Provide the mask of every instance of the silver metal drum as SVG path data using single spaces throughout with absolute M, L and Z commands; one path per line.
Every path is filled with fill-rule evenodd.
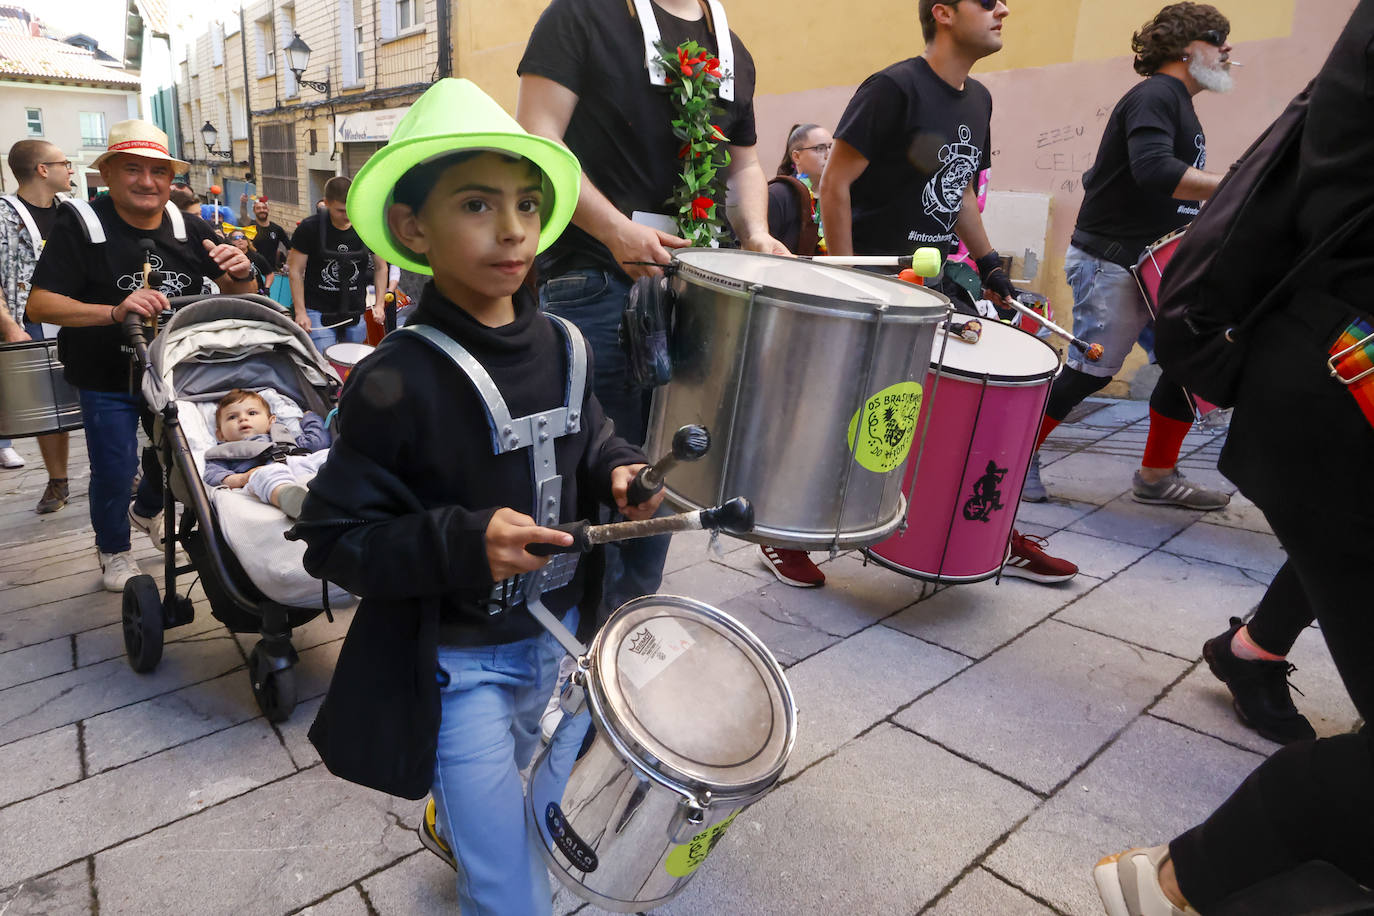
M 11 439 L 72 430 L 83 426 L 77 391 L 63 379 L 63 365 L 57 358 L 57 340 L 34 340 L 0 345 L 0 439 Z
M 685 598 L 655 594 L 628 602 L 609 617 L 563 693 L 564 719 L 530 771 L 526 810 L 551 870 L 578 895 L 606 909 L 630 913 L 660 905 L 684 888 L 741 809 L 765 795 L 782 773 L 794 744 L 796 721 L 791 690 L 779 665 L 764 645 L 743 625 L 710 605 Z
M 673 380 L 655 391 L 646 450 L 651 455 L 666 454 L 675 430 L 689 422 L 707 427 L 713 447 L 701 461 L 676 467 L 667 480 L 666 497 L 678 507 L 697 510 L 737 495 L 752 500 L 757 522 L 747 540 L 800 549 L 838 549 L 877 543 L 897 528 L 906 513 L 900 484 L 921 408 L 925 367 L 930 362 L 936 326 L 948 313 L 948 299 L 923 287 L 856 270 L 737 250 L 693 249 L 677 252 L 670 286 L 677 297 L 670 343 Z

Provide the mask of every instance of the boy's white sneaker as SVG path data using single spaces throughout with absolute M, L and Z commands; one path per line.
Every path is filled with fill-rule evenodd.
M 0 450 L 0 466 L 6 469 L 18 469 L 25 466 L 25 461 L 13 447 L 6 447 Z
M 97 554 L 102 573 L 102 585 L 105 590 L 113 592 L 122 592 L 126 583 L 135 576 L 141 574 L 141 570 L 134 561 L 131 551 L 127 551 L 109 554 L 101 552 L 97 549 Z

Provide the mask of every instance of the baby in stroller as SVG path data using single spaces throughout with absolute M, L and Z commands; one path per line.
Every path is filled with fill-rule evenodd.
M 327 458 L 330 436 L 318 414 L 307 410 L 300 421 L 301 433 L 296 437 L 278 421 L 265 398 L 256 392 L 235 388 L 217 402 L 215 416 L 215 429 L 220 442 L 204 452 L 203 481 L 213 487 L 242 488 L 263 502 L 277 507 L 290 518 L 298 517 L 307 492 L 305 485 Z

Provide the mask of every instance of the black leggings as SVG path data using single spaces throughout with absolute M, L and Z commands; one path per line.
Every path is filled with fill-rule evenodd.
M 1062 422 L 1074 407 L 1109 383 L 1112 378 L 1088 374 L 1066 365 L 1052 386 L 1045 415 L 1058 422 Z M 1194 418 L 1192 402 L 1183 388 L 1170 380 L 1167 374 L 1162 374 L 1151 395 L 1150 406 L 1152 410 L 1166 417 L 1184 422 L 1192 422 Z

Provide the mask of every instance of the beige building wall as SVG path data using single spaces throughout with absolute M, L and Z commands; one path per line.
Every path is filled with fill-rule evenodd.
M 1165 5 L 1161 0 L 1037 0 L 1013 3 L 1004 28 L 1005 48 L 974 69 L 994 98 L 992 190 L 1033 192 L 1051 197 L 1044 256 L 1030 287 L 1049 295 L 1057 316 L 1068 321 L 1072 301 L 1061 267 L 1082 195 L 1081 175 L 1091 166 L 1107 117 L 1116 101 L 1139 79 L 1131 67 L 1130 34 Z M 889 64 L 922 52 L 915 0 L 816 0 L 807 4 L 726 0 L 731 26 L 753 53 L 758 75 L 756 102 L 760 159 L 768 170 L 780 159 L 787 129 L 795 122 L 812 121 L 834 128 L 859 81 Z M 1231 19 L 1234 57 L 1246 66 L 1235 71 L 1236 89 L 1225 97 L 1205 92 L 1195 102 L 1208 137 L 1209 168 L 1220 171 L 1232 162 L 1315 73 L 1355 4 L 1355 0 L 1224 0 L 1215 4 Z M 515 70 L 531 28 L 547 0 L 477 0 L 456 5 L 454 40 L 456 72 L 477 82 L 511 111 L 519 88 Z M 1138 350 L 1127 377 L 1142 359 Z
M 83 145 L 79 114 L 86 112 L 103 114 L 106 135 L 114 123 L 139 116 L 139 90 L 119 90 L 6 80 L 0 81 L 0 161 L 15 142 L 32 137 L 28 132 L 26 109 L 37 108 L 42 112 L 43 134 L 33 139 L 42 139 L 57 145 L 72 162 L 78 173 L 73 176 L 79 194 L 85 198 L 88 188 L 99 187 L 99 174 L 86 168 L 105 148 L 105 143 Z M 0 190 L 11 193 L 17 185 L 6 163 L 0 171 Z

